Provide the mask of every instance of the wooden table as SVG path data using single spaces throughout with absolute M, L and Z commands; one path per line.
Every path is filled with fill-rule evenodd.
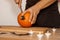
M 60 40 L 60 28 L 55 28 L 58 29 L 55 31 L 57 32 L 53 34 L 52 29 L 53 28 L 40 28 L 42 27 L 36 28 L 38 27 L 32 28 L 26 28 L 14 27 L 10 26 L 12 27 L 9 27 L 5 26 L 7 27 L 2 26 L 0 29 L 0 32 L 6 32 L 6 34 L 0 34 L 0 40 L 38 40 L 37 34 L 39 33 L 37 32 L 42 32 L 44 35 L 42 39 L 43 40 L 47 40 L 46 36 L 45 37 L 45 33 L 47 30 L 50 31 L 51 35 L 49 39 L 48 40 Z M 31 35 L 33 36 L 28 35 L 18 36 L 20 35 L 15 35 L 9 32 L 14 32 L 18 33 L 18 34 L 22 32 L 22 34 L 26 33 L 30 30 L 33 30 L 35 34 Z M 19 31 L 16 31 L 17 30 Z
M 11 26 L 1 26 L 0 28 L 0 32 L 2 32 L 2 34 L 0 34 L 0 40 L 33 40 L 37 40 L 37 37 L 36 35 L 40 32 L 43 34 L 49 29 L 47 28 L 37 27 L 25 28 L 17 27 L 13 26 L 15 27 Z M 31 29 L 34 33 L 33 36 L 27 35 L 22 35 L 22 36 L 11 34 L 14 33 L 21 34 L 25 34 L 29 32 Z M 5 33 L 6 33 L 6 34 L 5 35 Z M 36 39 L 35 39 L 35 38 L 36 38 Z

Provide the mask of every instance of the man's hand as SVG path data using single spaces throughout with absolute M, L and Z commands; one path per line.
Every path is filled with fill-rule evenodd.
M 29 21 L 32 23 L 30 24 L 34 24 L 36 22 L 37 16 L 40 10 L 37 6 L 33 6 L 24 11 L 22 15 L 24 15 L 25 12 L 30 11 L 31 13 Z M 18 4 L 19 8 L 20 8 L 22 0 L 15 0 L 16 4 Z
M 25 13 L 25 12 L 30 11 L 31 14 L 29 20 L 31 23 L 32 24 L 34 24 L 36 22 L 37 16 L 40 10 L 38 9 L 36 8 L 38 7 L 33 6 L 29 8 L 22 13 L 23 16 Z
M 20 0 L 15 0 L 15 3 L 18 4 L 19 4 Z
M 21 6 L 22 0 L 15 0 L 15 3 L 18 4 L 19 9 Z

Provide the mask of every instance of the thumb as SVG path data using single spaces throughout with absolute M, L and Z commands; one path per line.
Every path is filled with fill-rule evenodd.
M 30 13 L 29 23 L 30 21 L 31 23 L 33 16 L 33 14 L 31 9 L 29 9 Z

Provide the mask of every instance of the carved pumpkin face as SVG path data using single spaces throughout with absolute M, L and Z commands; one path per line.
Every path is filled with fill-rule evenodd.
M 29 22 L 30 14 L 30 13 L 28 10 L 22 17 L 22 13 L 21 12 L 18 16 L 18 22 L 20 26 L 21 24 L 21 27 L 28 28 L 32 26 L 31 22 Z

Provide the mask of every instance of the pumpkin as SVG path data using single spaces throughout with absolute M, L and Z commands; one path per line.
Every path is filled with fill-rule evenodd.
M 30 15 L 30 11 L 29 11 L 25 12 L 25 13 L 22 17 L 22 13 L 19 13 L 18 18 L 18 22 L 20 26 L 21 24 L 21 27 L 26 28 L 28 28 L 32 26 L 31 22 L 29 22 Z

